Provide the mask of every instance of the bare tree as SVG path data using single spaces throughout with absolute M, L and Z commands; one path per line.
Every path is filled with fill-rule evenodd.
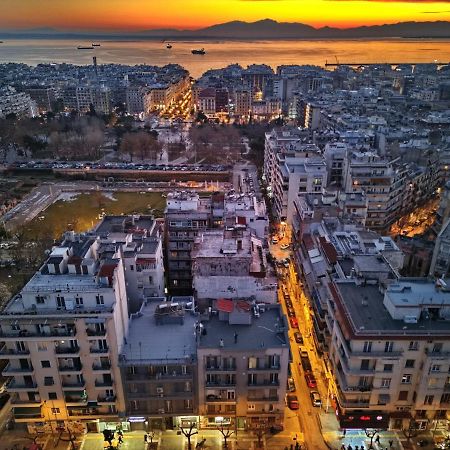
M 409 423 L 408 428 L 404 429 L 401 430 L 409 443 L 411 439 L 412 438 L 416 437 L 419 433 L 418 427 L 417 426 L 417 422 L 413 419 L 411 419 Z
M 364 431 L 366 435 L 370 440 L 369 449 L 373 449 L 373 440 L 375 437 L 380 431 L 381 430 L 373 429 L 364 429 Z
M 189 428 L 186 428 L 182 426 L 179 427 L 183 435 L 187 438 L 188 442 L 188 450 L 190 450 L 192 449 L 191 440 L 192 436 L 198 434 L 198 431 L 194 431 L 194 428 L 196 428 L 196 424 L 195 422 L 191 422 Z
M 235 433 L 235 431 L 231 430 L 229 425 L 225 425 L 222 423 L 218 428 L 224 439 L 224 448 L 228 448 L 228 444 L 227 440 L 231 437 L 231 435 Z
M 263 438 L 268 432 L 270 428 L 265 420 L 261 420 L 260 423 L 255 424 L 249 429 L 254 433 L 256 437 L 258 442 L 257 443 L 258 448 L 262 448 L 263 446 Z

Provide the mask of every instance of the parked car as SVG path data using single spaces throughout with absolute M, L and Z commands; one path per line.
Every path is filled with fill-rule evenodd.
M 303 338 L 300 332 L 295 332 L 294 334 L 294 338 L 296 342 L 296 343 L 301 344 L 303 344 L 304 343 Z
M 277 244 L 278 242 L 278 238 L 277 237 L 273 237 L 271 241 L 273 245 L 274 244 Z
M 311 391 L 310 394 L 311 400 L 314 407 L 321 407 L 322 405 L 322 401 L 319 392 L 315 391 Z
M 305 372 L 305 380 L 309 388 L 315 388 L 317 387 L 317 383 L 315 378 L 313 374 L 311 372 L 307 372 L 306 374 Z
M 288 311 L 288 316 L 291 318 L 295 318 L 296 316 L 295 311 L 293 309 L 289 308 L 288 307 L 287 313 Z
M 299 328 L 297 319 L 294 317 L 290 317 L 290 323 L 291 327 L 297 329 Z
M 286 300 L 285 298 L 286 307 L 288 308 L 292 308 L 293 306 L 292 302 L 289 297 Z
M 289 392 L 295 392 L 296 390 L 295 382 L 292 376 L 287 379 L 287 388 Z
M 288 407 L 292 410 L 298 410 L 299 408 L 299 404 L 297 396 L 293 394 L 287 394 L 286 397 L 286 403 Z

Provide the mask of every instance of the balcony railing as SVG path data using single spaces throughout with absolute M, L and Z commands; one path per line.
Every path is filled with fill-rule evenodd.
M 247 385 L 250 388 L 264 386 L 279 386 L 279 380 L 273 380 L 275 381 L 267 380 L 262 380 L 264 381 L 248 382 Z
M 7 389 L 8 391 L 21 390 L 37 390 L 37 384 L 33 382 L 31 383 L 21 383 L 13 381 L 8 384 Z
M 0 337 L 5 338 L 9 338 L 22 339 L 40 337 L 40 338 L 51 337 L 70 337 L 76 335 L 76 328 L 66 329 L 67 330 L 61 329 L 53 330 L 45 331 L 47 332 L 41 331 L 39 332 L 35 330 L 22 330 L 0 331 Z
M 280 366 L 279 364 L 277 365 L 264 365 L 264 366 L 248 368 L 248 371 L 267 371 L 280 370 Z
M 78 346 L 73 347 L 61 346 L 56 346 L 55 349 L 55 353 L 58 354 L 75 354 L 79 353 L 80 349 Z
M 101 330 L 93 329 L 88 329 L 90 328 L 86 329 L 86 332 L 88 336 L 105 336 L 106 334 L 106 329 Z
M 100 381 L 96 380 L 95 382 L 95 386 L 98 387 L 112 387 L 113 385 L 113 380 L 104 380 Z
M 90 351 L 90 353 L 97 354 L 105 354 L 109 352 L 109 348 L 91 348 Z
M 12 367 L 11 364 L 8 364 L 3 371 L 2 374 L 6 375 L 6 376 L 18 373 L 19 374 L 29 374 L 33 372 L 34 370 L 33 366 L 31 364 L 27 367 Z
M 60 372 L 77 372 L 82 371 L 82 364 L 76 364 L 72 366 L 61 365 L 57 367 Z
M 236 366 L 224 366 L 216 365 L 218 366 L 210 365 L 206 365 L 205 368 L 206 371 L 236 371 Z
M 3 345 L 0 350 L 0 358 L 6 357 L 8 358 L 12 356 L 22 357 L 30 354 L 30 350 L 19 350 L 12 348 L 8 348 L 4 345 Z
M 99 404 L 100 403 L 115 403 L 116 399 L 116 396 L 98 396 L 97 400 Z
M 213 382 L 209 381 L 211 382 L 206 381 L 205 384 L 206 387 L 232 387 L 236 386 L 236 382 L 217 381 Z
M 109 363 L 103 363 L 99 364 L 93 363 L 92 368 L 93 370 L 97 371 L 101 371 L 110 370 L 111 368 L 111 364 Z
M 85 382 L 83 381 L 63 381 L 62 383 L 62 387 L 65 388 L 84 388 L 85 386 Z
M 279 401 L 279 396 L 277 395 L 273 396 L 270 396 L 253 398 L 249 397 L 248 396 L 248 401 L 250 402 L 254 402 L 273 401 Z

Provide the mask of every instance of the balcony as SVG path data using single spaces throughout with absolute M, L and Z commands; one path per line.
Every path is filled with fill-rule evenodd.
M 8 392 L 27 391 L 37 391 L 37 384 L 33 382 L 34 383 L 28 383 L 20 382 L 20 383 L 13 380 L 8 384 L 7 389 Z
M 113 380 L 104 380 L 100 381 L 96 380 L 95 383 L 95 387 L 98 388 L 105 388 L 112 387 L 113 385 Z
M 106 336 L 106 329 L 101 330 L 88 328 L 87 327 L 86 332 L 89 337 L 102 337 Z
M 75 364 L 73 365 L 62 365 L 58 366 L 58 370 L 63 373 L 70 372 L 81 372 L 82 370 L 82 364 Z
M 87 399 L 82 390 L 79 393 L 73 392 L 64 396 L 64 399 L 67 404 L 81 405 L 85 405 L 87 403 Z
M 236 371 L 236 366 L 214 366 L 207 365 L 206 364 L 205 369 L 207 372 L 214 372 L 212 371 L 218 372 L 222 372 Z
M 16 421 L 25 421 L 29 419 L 40 419 L 43 417 L 41 413 L 41 407 L 39 406 L 36 406 L 32 407 L 16 407 L 12 409 L 13 416 Z
M 109 348 L 90 348 L 90 353 L 93 354 L 107 354 L 109 352 Z
M 180 381 L 185 380 L 187 381 L 192 380 L 193 374 L 190 372 L 185 373 L 177 372 L 176 373 L 172 372 L 172 373 L 163 374 L 163 373 L 152 374 L 146 373 L 126 373 L 126 381 L 143 381 L 147 382 L 152 381 L 171 381 L 169 380 Z
M 6 341 L 10 341 L 25 340 L 29 338 L 38 338 L 42 339 L 60 337 L 72 337 L 76 336 L 76 329 L 72 328 L 68 329 L 59 328 L 51 330 L 39 332 L 35 330 L 22 330 L 0 331 L 0 336 L 1 340 Z
M 111 364 L 109 363 L 100 363 L 102 364 L 97 363 L 93 363 L 92 368 L 92 370 L 97 371 L 110 371 L 111 369 Z
M 228 397 L 223 397 L 210 394 L 211 395 L 207 395 L 205 400 L 207 404 L 208 403 L 233 403 L 233 404 L 237 402 L 237 400 L 236 398 L 232 399 L 226 398 Z
M 278 402 L 279 400 L 279 396 L 277 395 L 275 396 L 260 397 L 254 398 L 248 397 L 248 402 L 267 402 L 269 401 L 274 402 Z
M 262 381 L 252 382 L 248 382 L 247 384 L 248 388 L 257 388 L 267 386 L 278 386 L 280 385 L 279 380 L 273 381 L 268 380 L 264 380 Z
M 30 350 L 18 350 L 14 348 L 8 348 L 4 345 L 3 345 L 0 350 L 0 359 L 4 359 L 21 358 L 30 354 Z
M 432 358 L 442 358 L 442 359 L 450 357 L 450 351 L 434 351 L 431 349 L 426 348 L 425 351 L 426 355 Z
M 403 350 L 397 351 L 386 352 L 382 351 L 373 351 L 369 352 L 355 351 L 350 350 L 349 353 L 349 358 L 355 357 L 356 358 L 363 358 L 367 359 L 376 358 L 398 358 L 402 356 L 403 354 Z
M 63 346 L 56 346 L 55 349 L 55 353 L 59 355 L 68 355 L 72 356 L 78 354 L 80 350 L 81 349 L 77 346 L 73 347 Z
M 32 374 L 34 370 L 32 365 L 31 364 L 27 367 L 12 367 L 9 363 L 2 372 L 3 377 L 4 376 L 23 375 L 30 375 Z
M 266 366 L 248 368 L 249 373 L 250 372 L 255 371 L 276 371 L 280 370 L 280 365 L 274 365 L 272 366 L 268 365 L 264 365 Z
M 64 390 L 69 389 L 84 388 L 85 386 L 85 382 L 83 381 L 63 381 L 62 384 L 62 389 Z
M 98 396 L 97 401 L 100 404 L 115 404 L 116 400 L 116 396 Z
M 24 400 L 19 398 L 18 394 L 14 394 L 11 398 L 10 402 L 14 407 L 14 405 L 21 406 L 36 406 L 41 404 L 41 400 L 37 395 L 34 400 L 26 399 Z
M 231 383 L 223 381 L 217 381 L 215 382 L 205 382 L 205 386 L 208 387 L 223 387 L 225 388 L 230 387 L 234 387 L 236 386 L 236 382 L 231 382 Z

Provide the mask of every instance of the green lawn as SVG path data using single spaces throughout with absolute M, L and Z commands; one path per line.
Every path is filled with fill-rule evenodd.
M 148 214 L 152 213 L 156 217 L 162 217 L 166 202 L 161 193 L 153 192 L 113 192 L 114 201 L 99 192 L 94 193 L 82 194 L 72 201 L 59 200 L 50 206 L 33 220 L 24 225 L 27 235 L 34 238 L 38 238 L 44 235 L 58 238 L 69 229 L 74 229 L 77 233 L 89 230 L 101 219 L 101 215 L 125 215 L 135 213 Z

